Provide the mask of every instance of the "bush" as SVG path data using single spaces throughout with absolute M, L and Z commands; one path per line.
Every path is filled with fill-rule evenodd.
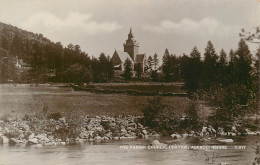
M 194 100 L 190 102 L 189 105 L 188 109 L 185 112 L 186 116 L 185 116 L 184 120 L 180 121 L 180 126 L 182 129 L 186 129 L 188 131 L 192 131 L 190 130 L 196 131 L 200 129 L 202 125 L 202 121 L 201 121 L 199 116 L 198 114 L 199 108 L 198 110 L 198 105 L 196 100 Z
M 157 131 L 159 131 L 165 135 L 167 136 L 177 130 L 177 120 L 175 117 L 174 111 L 175 110 L 171 109 L 162 103 L 162 98 L 158 96 L 156 96 L 149 100 L 148 101 L 147 105 L 143 108 L 142 113 L 143 111 L 144 116 L 142 120 L 143 125 L 147 126 Z
M 166 106 L 163 104 L 162 103 L 162 98 L 158 96 L 156 96 L 151 99 L 149 99 L 147 104 L 142 111 L 144 116 L 143 120 L 143 124 L 152 128 L 158 127 L 158 119 L 159 115 L 163 110 Z

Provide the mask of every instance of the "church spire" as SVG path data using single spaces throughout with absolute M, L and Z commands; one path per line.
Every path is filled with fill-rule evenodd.
M 129 39 L 133 38 L 132 30 L 132 26 L 130 29 L 130 33 L 129 31 L 128 37 Z

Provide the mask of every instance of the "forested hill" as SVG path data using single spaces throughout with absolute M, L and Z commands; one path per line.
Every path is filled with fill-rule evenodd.
M 5 24 L 1 22 L 0 23 L 0 42 L 1 56 L 6 55 L 16 56 L 25 57 L 27 53 L 25 49 L 26 48 L 26 44 L 32 44 L 36 42 L 39 44 L 44 45 L 45 45 L 52 42 L 41 34 L 38 34 L 26 31 L 18 28 L 9 24 Z
M 80 46 L 78 45 L 69 44 L 67 47 L 63 47 L 60 42 L 55 43 L 46 38 L 41 34 L 34 33 L 23 30 L 11 25 L 5 24 L 0 22 L 0 60 L 1 74 L 0 78 L 2 79 L 23 82 L 28 82 L 37 81 L 42 82 L 46 80 L 46 77 L 50 77 L 51 72 L 55 75 L 55 79 L 59 79 L 61 77 L 64 70 L 74 64 L 79 64 L 86 68 L 90 66 L 90 59 L 86 53 L 81 51 Z M 17 62 L 22 60 L 23 64 L 30 66 L 29 72 L 27 71 L 22 73 L 14 67 Z M 4 65 L 3 58 L 7 59 L 6 66 L 2 66 Z

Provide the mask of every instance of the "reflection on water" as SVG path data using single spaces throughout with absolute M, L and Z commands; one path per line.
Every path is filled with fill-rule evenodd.
M 155 164 L 194 165 L 198 165 L 209 164 L 204 160 L 214 152 L 212 151 L 177 149 L 160 150 L 152 149 L 149 150 L 145 149 L 140 150 L 134 149 L 120 149 L 120 146 L 147 145 L 151 144 L 151 140 L 137 140 L 131 141 L 125 140 L 121 141 L 91 144 L 86 143 L 81 145 L 61 146 L 52 146 L 40 148 L 26 147 L 20 147 L 0 146 L 0 164 L 5 164 L 9 165 L 14 164 L 21 164 L 32 165 L 36 164 L 41 165 L 69 165 L 74 164 L 78 165 L 87 164 L 142 164 L 146 165 Z M 241 165 L 251 164 L 254 157 L 253 143 L 260 137 L 246 137 L 228 145 L 228 150 L 214 150 L 216 156 L 217 154 L 216 162 L 225 162 L 230 164 Z M 200 143 L 193 144 L 187 141 L 181 141 L 177 142 L 173 140 L 162 139 L 160 141 L 172 146 L 173 144 L 193 146 L 191 145 L 227 145 L 214 142 Z M 246 150 L 235 150 L 234 145 L 246 145 Z

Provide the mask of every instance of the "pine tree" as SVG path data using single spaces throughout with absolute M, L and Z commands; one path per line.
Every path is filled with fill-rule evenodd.
M 168 82 L 171 81 L 171 68 L 170 70 L 171 66 L 170 64 L 171 60 L 171 57 L 167 48 L 166 48 L 165 52 L 163 56 L 163 62 L 162 67 L 163 77 L 164 81 Z
M 154 67 L 155 70 L 159 69 L 158 68 L 159 61 L 158 57 L 159 56 L 155 53 L 153 57 Z
M 187 65 L 183 68 L 183 71 L 182 71 L 185 84 L 185 88 L 187 89 L 189 95 L 190 94 L 191 94 L 197 90 L 200 86 L 201 77 L 202 67 L 201 57 L 200 53 L 196 47 L 195 46 L 190 54 L 190 58 L 186 61 Z
M 247 86 L 250 86 L 251 82 L 251 77 L 250 73 L 252 70 L 253 69 L 251 65 L 252 63 L 252 56 L 248 47 L 246 43 L 242 38 L 239 43 L 239 46 L 235 54 L 237 57 L 235 60 L 235 68 L 236 76 L 235 80 L 238 82 Z
M 227 83 L 227 71 L 226 73 L 227 69 L 227 56 L 226 52 L 222 49 L 221 48 L 219 60 L 217 66 L 218 71 L 218 75 L 217 79 L 220 84 L 222 85 L 226 85 Z
M 215 49 L 211 41 L 208 41 L 207 46 L 205 50 L 204 56 L 203 71 L 203 87 L 207 89 L 209 89 L 214 86 L 215 83 L 217 78 L 217 63 L 218 57 L 215 51 Z
M 153 64 L 153 58 L 150 56 L 149 55 L 147 62 L 147 70 L 150 71 L 152 70 Z

